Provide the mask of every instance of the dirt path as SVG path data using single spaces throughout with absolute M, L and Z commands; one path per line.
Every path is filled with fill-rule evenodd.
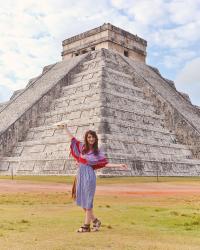
M 96 191 L 96 195 L 112 195 L 135 196 L 150 196 L 171 195 L 200 195 L 200 185 L 184 184 L 180 184 L 176 185 L 171 183 L 135 183 L 133 184 L 117 184 L 97 185 Z M 32 182 L 17 180 L 0 180 L 0 194 L 25 192 L 62 192 L 71 191 L 71 185 L 67 184 L 59 183 L 44 183 Z

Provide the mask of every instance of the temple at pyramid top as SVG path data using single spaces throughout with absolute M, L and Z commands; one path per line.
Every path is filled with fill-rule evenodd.
M 64 40 L 62 43 L 63 48 L 62 55 L 63 60 L 72 58 L 88 52 L 92 50 L 96 50 L 98 49 L 105 48 L 124 55 L 130 58 L 144 62 L 146 58 L 146 53 L 147 41 L 129 32 L 115 26 L 109 23 L 102 24 L 103 25 Z

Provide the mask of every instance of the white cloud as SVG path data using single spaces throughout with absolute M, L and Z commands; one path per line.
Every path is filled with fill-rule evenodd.
M 195 51 L 191 51 L 184 49 L 176 49 L 173 53 L 169 53 L 163 54 L 163 63 L 166 68 L 172 69 L 176 69 L 180 70 L 180 66 L 181 68 L 185 63 L 186 62 L 196 57 L 196 53 Z
M 181 48 L 186 48 L 193 45 L 194 43 L 199 41 L 200 37 L 200 20 L 193 22 L 180 26 L 167 29 L 163 29 L 163 28 L 157 31 L 150 35 L 150 39 L 157 45 L 161 47 L 176 48 L 176 49 Z
M 168 3 L 168 9 L 170 17 L 170 19 L 173 23 L 181 25 L 185 24 L 199 20 L 199 16 L 200 2 L 199 0 L 186 0 L 182 1 L 178 0 L 173 0 Z
M 1 102 L 3 102 L 8 100 L 8 96 L 11 96 L 12 92 L 10 89 L 3 85 L 0 85 L 0 98 Z
M 177 75 L 175 81 L 177 89 L 188 94 L 191 98 L 193 103 L 199 105 L 200 105 L 200 94 L 199 96 L 200 90 L 200 57 L 198 57 L 188 62 L 185 66 Z
M 25 87 L 29 79 L 40 74 L 44 66 L 55 62 L 61 59 L 61 54 L 62 48 L 61 43 L 64 39 L 108 22 L 125 29 L 146 39 L 150 48 L 148 52 L 149 56 L 156 57 L 159 64 L 167 69 L 179 70 L 187 61 L 199 56 L 198 45 L 200 38 L 200 0 L 140 0 L 103 0 L 99 1 L 89 0 L 77 1 L 67 0 L 50 0 L 46 1 L 32 0 L 0 0 L 0 32 L 1 36 L 0 43 L 0 85 L 5 86 L 12 90 L 16 90 Z M 151 56 L 151 48 L 154 49 Z
M 133 5 L 129 6 L 129 7 L 127 10 L 129 14 L 133 16 L 136 21 L 144 25 L 150 26 L 154 26 L 158 27 L 160 25 L 167 23 L 168 19 L 169 18 L 163 18 L 163 16 L 166 16 L 166 9 L 164 1 L 160 0 L 150 0 L 152 1 L 146 0 L 143 0 L 139 1 L 135 1 Z

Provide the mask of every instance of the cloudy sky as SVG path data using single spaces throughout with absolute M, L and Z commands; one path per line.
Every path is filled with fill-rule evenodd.
M 69 37 L 101 25 L 106 22 L 110 22 L 116 26 L 120 27 L 140 36 L 148 41 L 148 54 L 147 63 L 158 68 L 164 77 L 175 81 L 176 86 L 178 90 L 188 93 L 194 105 L 200 105 L 200 0 L 103 0 L 99 1 L 89 0 L 49 0 L 45 1 L 35 0 L 0 0 L 0 102 L 8 100 L 14 90 L 22 88 L 27 84 L 29 79 L 35 77 L 40 74 L 44 66 L 61 60 L 62 40 Z

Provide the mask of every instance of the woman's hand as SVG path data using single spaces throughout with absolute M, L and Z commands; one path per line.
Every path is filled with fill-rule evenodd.
M 80 156 L 81 158 L 86 159 L 85 155 L 81 153 Z
M 57 127 L 62 129 L 67 128 L 67 124 L 65 123 L 61 123 L 56 125 Z
M 106 167 L 119 168 L 117 169 L 124 170 L 128 170 L 128 168 L 127 164 L 121 164 L 110 163 L 106 164 Z
M 122 170 L 128 170 L 128 168 L 127 164 L 119 164 L 119 168 Z
M 64 121 L 62 122 L 61 122 L 54 124 L 57 128 L 65 129 L 66 132 L 70 139 L 72 139 L 74 137 L 70 131 L 67 125 L 67 120 L 66 122 Z

